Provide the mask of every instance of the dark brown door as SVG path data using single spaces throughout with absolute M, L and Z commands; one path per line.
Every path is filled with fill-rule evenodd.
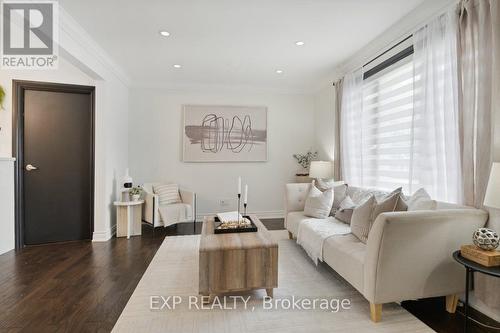
M 93 218 L 93 89 L 74 89 L 70 86 L 50 84 L 46 87 L 26 87 L 22 91 L 22 146 L 22 183 L 22 189 L 24 233 L 24 243 L 28 245 L 75 240 L 90 239 Z

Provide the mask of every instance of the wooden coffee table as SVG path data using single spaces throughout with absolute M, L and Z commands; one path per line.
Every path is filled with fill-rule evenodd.
M 271 234 L 257 217 L 251 216 L 254 223 L 258 228 L 257 232 L 214 234 L 214 217 L 205 217 L 202 229 L 199 252 L 199 293 L 212 299 L 216 295 L 221 293 L 253 290 L 258 289 L 266 289 L 268 296 L 273 297 L 273 288 L 278 287 L 278 243 L 273 239 Z

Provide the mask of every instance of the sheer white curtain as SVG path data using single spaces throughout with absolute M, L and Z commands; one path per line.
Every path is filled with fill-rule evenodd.
M 363 132 L 361 124 L 363 109 L 363 71 L 360 69 L 348 74 L 344 77 L 342 89 L 342 99 L 340 116 L 341 120 L 341 133 L 340 137 L 341 151 L 341 172 L 344 180 L 350 184 L 361 186 L 363 185 L 363 159 L 362 134 Z
M 459 124 L 457 49 L 457 15 L 451 12 L 437 18 L 413 34 L 414 55 L 405 58 L 367 79 L 363 81 L 363 69 L 358 70 L 345 76 L 343 84 L 341 112 L 341 161 L 343 178 L 348 183 L 356 186 L 373 187 L 389 190 L 401 186 L 405 192 L 410 194 L 419 188 L 424 187 L 434 199 L 462 204 L 463 194 Z
M 422 186 L 436 199 L 449 202 L 462 203 L 463 199 L 463 188 L 461 170 L 461 150 L 459 137 L 459 124 L 457 46 L 457 15 L 451 11 L 433 20 L 413 34 L 414 94 L 412 149 L 410 160 L 410 184 L 411 192 Z

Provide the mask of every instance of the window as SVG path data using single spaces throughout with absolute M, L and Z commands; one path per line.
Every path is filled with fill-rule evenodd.
M 407 187 L 410 174 L 410 163 L 412 144 L 412 126 L 414 85 L 412 56 L 409 55 L 377 73 L 370 76 L 363 81 L 362 93 L 363 97 L 362 110 L 362 136 L 361 140 L 362 158 L 362 186 L 391 190 L 397 187 Z

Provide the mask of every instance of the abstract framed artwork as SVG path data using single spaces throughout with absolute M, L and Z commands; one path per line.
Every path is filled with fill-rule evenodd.
M 262 106 L 229 106 L 207 105 L 183 105 L 184 122 L 183 127 L 183 162 L 254 162 L 267 161 L 267 108 Z

